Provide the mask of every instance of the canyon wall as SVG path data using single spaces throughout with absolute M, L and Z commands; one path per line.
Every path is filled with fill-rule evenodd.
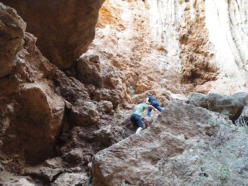
M 246 82 L 247 74 L 246 70 L 247 56 L 246 52 L 247 48 L 247 3 L 244 1 L 203 1 L 191 0 L 183 1 L 171 0 L 165 1 L 161 0 L 131 1 L 115 1 L 107 0 L 100 11 L 100 15 L 96 30 L 96 36 L 89 48 L 89 53 L 94 53 L 98 55 L 103 64 L 109 64 L 114 66 L 124 74 L 122 81 L 125 85 L 124 89 L 128 91 L 129 87 L 134 88 L 138 94 L 150 91 L 163 101 L 173 97 L 182 97 L 193 91 L 204 93 L 213 92 L 231 94 L 235 92 L 248 90 Z
M 162 44 L 167 50 L 169 55 L 174 57 L 181 66 L 183 78 L 188 83 L 193 83 L 193 89 L 197 91 L 204 92 L 212 91 L 213 92 L 230 93 L 242 90 L 247 90 L 246 78 L 247 78 L 247 39 L 248 26 L 247 21 L 247 10 L 248 6 L 247 1 L 237 0 L 239 1 L 228 1 L 222 0 L 218 1 L 208 0 L 204 1 L 198 0 L 167 0 L 169 1 L 157 0 L 155 1 L 147 0 L 150 7 L 152 37 L 157 42 Z

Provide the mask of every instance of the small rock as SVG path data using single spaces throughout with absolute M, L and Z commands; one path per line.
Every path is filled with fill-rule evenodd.
M 82 172 L 78 173 L 64 173 L 59 176 L 52 185 L 53 186 L 68 186 L 81 185 L 85 186 L 83 185 L 89 185 L 89 181 L 90 179 L 87 175 L 86 173 Z
M 113 106 L 112 102 L 108 101 L 101 101 L 99 104 L 99 110 L 102 112 L 109 113 L 113 110 Z

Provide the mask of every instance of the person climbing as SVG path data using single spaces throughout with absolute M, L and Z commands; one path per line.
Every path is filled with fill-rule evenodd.
M 153 94 L 148 93 L 147 96 L 147 101 L 155 108 L 160 112 L 162 111 L 162 108 L 161 108 L 159 103 L 156 99 L 156 98 L 151 95 Z M 147 116 L 149 116 L 150 118 L 151 114 L 152 109 L 150 108 L 148 108 Z
M 142 120 L 142 116 L 144 111 L 147 109 L 152 108 L 152 107 L 145 103 L 141 101 L 139 102 L 137 103 L 139 104 L 136 104 L 133 110 L 133 112 L 130 118 L 130 119 L 133 124 L 138 126 L 137 131 L 136 129 L 136 134 L 139 134 L 142 129 L 144 128 L 144 124 Z

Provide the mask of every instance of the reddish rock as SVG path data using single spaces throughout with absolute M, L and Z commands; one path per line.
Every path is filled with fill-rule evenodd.
M 18 16 L 15 10 L 11 8 L 0 3 L 0 56 L 0 78 L 9 74 L 11 71 L 14 64 L 14 59 L 17 53 L 22 47 L 26 25 L 22 18 Z
M 44 55 L 53 63 L 63 69 L 68 68 L 72 65 L 73 61 L 79 57 L 84 52 L 85 52 L 88 46 L 94 38 L 96 24 L 98 16 L 98 11 L 104 0 L 94 0 L 96 1 L 88 0 L 81 1 L 73 0 L 71 1 L 67 0 L 62 2 L 59 0 L 48 1 L 50 0 L 37 1 L 21 0 L 3 0 L 2 2 L 16 9 L 22 18 L 27 22 L 28 26 L 27 30 L 38 37 L 38 45 Z
M 77 63 L 77 69 L 76 67 L 77 72 L 77 76 L 80 81 L 86 84 L 92 84 L 98 87 L 101 87 L 102 85 L 101 71 L 101 67 L 99 59 L 99 56 L 93 55 L 85 55 L 81 57 Z
M 52 155 L 54 151 L 54 146 L 58 135 L 60 131 L 61 126 L 64 113 L 64 101 L 60 98 L 48 92 L 49 87 L 42 87 L 42 85 L 36 84 L 26 84 L 19 90 L 19 95 L 17 99 L 18 105 L 16 108 L 16 119 L 12 117 L 11 125 L 7 132 L 7 136 L 4 142 L 5 144 L 4 149 L 8 152 L 14 151 L 12 148 L 20 149 L 21 148 L 24 154 L 25 159 L 30 163 L 34 163 Z M 13 146 L 9 145 L 12 144 Z
M 73 106 L 71 112 L 71 119 L 76 125 L 83 126 L 92 125 L 96 124 L 99 120 L 100 118 L 99 114 L 97 110 L 97 104 L 96 106 L 93 102 L 85 101 L 84 102 L 78 103 Z
M 36 39 L 31 34 L 25 33 L 25 43 L 23 44 L 21 49 L 14 58 L 16 66 L 13 70 L 13 73 L 7 78 L 2 78 L 0 81 L 0 92 L 1 98 L 0 113 L 0 134 L 1 132 L 0 141 L 2 141 L 1 148 L 3 152 L 11 155 L 18 154 L 20 158 L 24 158 L 28 163 L 37 163 L 54 154 L 54 148 L 57 137 L 61 129 L 63 121 L 65 104 L 63 99 L 54 92 L 52 82 L 48 77 L 58 70 L 46 60 L 42 55 L 35 45 Z M 18 164 L 11 167 L 16 167 L 16 171 L 18 171 Z

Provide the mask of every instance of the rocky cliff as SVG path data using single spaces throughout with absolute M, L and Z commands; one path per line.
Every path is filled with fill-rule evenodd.
M 63 1 L 14 1 L 2 0 L 0 4 L 0 178 L 0 185 L 158 185 L 244 185 L 248 182 L 247 163 L 247 126 L 248 118 L 247 105 L 248 101 L 247 86 L 248 13 L 248 2 L 241 0 L 234 1 L 194 0 L 109 0 Z M 143 100 L 148 92 L 156 96 L 164 108 L 162 114 L 152 111 L 152 118 L 145 118 L 146 128 L 139 136 L 134 134 L 136 128 L 131 123 L 129 119 L 134 104 L 139 100 Z
M 63 69 L 67 69 L 70 68 L 74 61 L 84 52 L 85 52 L 88 46 L 94 38 L 95 26 L 98 16 L 98 11 L 104 0 L 98 0 L 94 1 L 90 0 L 79 1 L 75 0 L 71 1 L 64 1 L 62 2 L 58 0 L 54 1 L 35 1 L 25 0 L 21 1 L 17 0 L 2 0 L 2 2 L 16 9 L 21 17 L 28 23 L 27 31 L 33 33 L 37 38 L 38 36 L 37 44 L 44 55 L 53 63 Z

